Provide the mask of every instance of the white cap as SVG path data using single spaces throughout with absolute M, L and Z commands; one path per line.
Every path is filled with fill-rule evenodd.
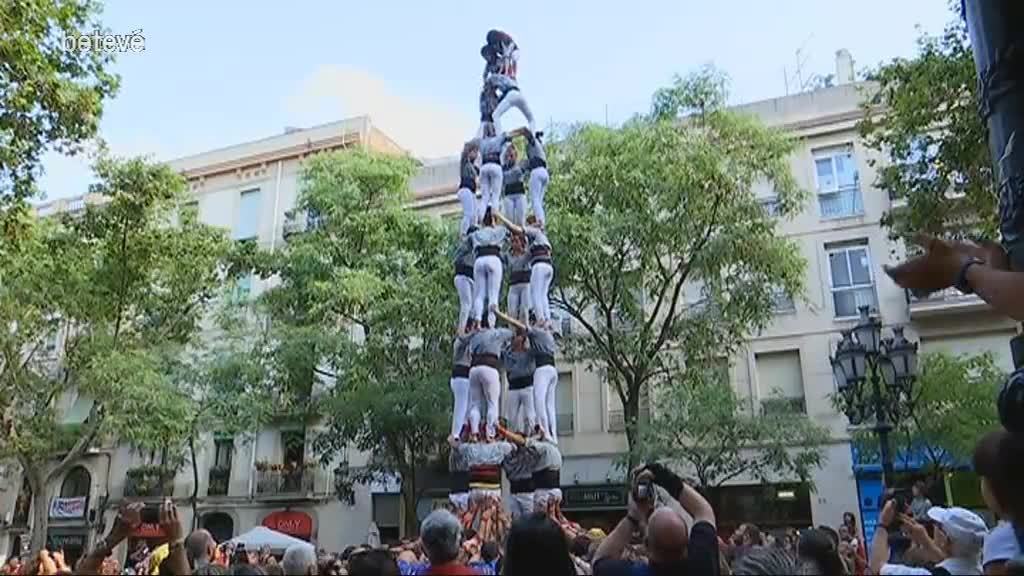
M 944 533 L 956 544 L 970 550 L 980 550 L 988 531 L 985 522 L 981 517 L 967 509 L 956 507 L 947 508 L 937 507 L 931 507 L 927 513 L 928 517 L 940 525 Z

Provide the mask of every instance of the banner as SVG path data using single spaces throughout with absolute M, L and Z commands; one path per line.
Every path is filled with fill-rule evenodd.
M 86 497 L 77 497 L 75 498 L 56 498 L 52 499 L 49 513 L 49 518 L 66 519 L 84 518 L 87 499 Z

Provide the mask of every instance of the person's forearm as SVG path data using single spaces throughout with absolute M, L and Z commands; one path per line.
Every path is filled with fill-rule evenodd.
M 607 558 L 614 559 L 619 559 L 623 551 L 630 541 L 632 537 L 633 529 L 633 523 L 627 514 L 619 523 L 601 542 L 593 557 L 592 564 L 596 564 L 598 560 Z
M 968 269 L 966 277 L 968 283 L 975 293 L 998 312 L 1019 321 L 1024 321 L 1024 299 L 1020 298 L 1020 294 L 1024 292 L 1024 272 L 1017 272 L 1002 270 L 983 265 L 974 265 Z
M 888 561 L 889 555 L 888 536 L 886 528 L 879 525 L 875 530 L 870 551 L 869 568 L 871 574 L 879 574 L 884 564 Z
M 74 571 L 75 574 L 99 574 L 103 561 L 110 555 L 112 550 L 122 541 L 108 534 L 107 538 L 102 539 L 78 564 Z
M 716 527 L 716 520 L 713 508 L 701 494 L 691 486 L 684 484 L 681 492 L 676 497 L 683 509 L 694 518 L 695 522 L 705 521 Z
M 494 310 L 495 314 L 500 318 L 510 325 L 515 327 L 519 331 L 525 331 L 526 327 L 524 324 L 509 316 L 499 310 Z
M 187 575 L 191 574 L 191 569 L 188 563 L 187 557 L 182 543 L 181 542 L 171 546 L 166 561 L 171 573 L 178 575 Z
M 518 234 L 523 234 L 523 228 L 519 226 L 507 219 L 504 215 L 496 211 L 492 213 L 509 229 Z

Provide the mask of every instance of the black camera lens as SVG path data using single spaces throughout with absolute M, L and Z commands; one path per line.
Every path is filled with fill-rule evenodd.
M 999 394 L 997 405 L 1001 423 L 1010 433 L 1024 435 L 1024 368 L 1014 371 L 1004 384 Z

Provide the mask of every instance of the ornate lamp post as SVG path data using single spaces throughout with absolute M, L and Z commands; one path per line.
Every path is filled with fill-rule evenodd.
M 883 338 L 879 320 L 871 315 L 867 306 L 860 308 L 860 322 L 852 330 L 844 332 L 834 354 L 830 359 L 837 388 L 842 400 L 843 409 L 852 425 L 857 426 L 870 422 L 872 431 L 878 436 L 883 470 L 883 485 L 893 476 L 893 464 L 888 435 L 898 421 L 908 415 L 911 408 L 911 394 L 917 368 L 917 344 L 905 340 L 902 327 L 893 327 L 893 337 Z

